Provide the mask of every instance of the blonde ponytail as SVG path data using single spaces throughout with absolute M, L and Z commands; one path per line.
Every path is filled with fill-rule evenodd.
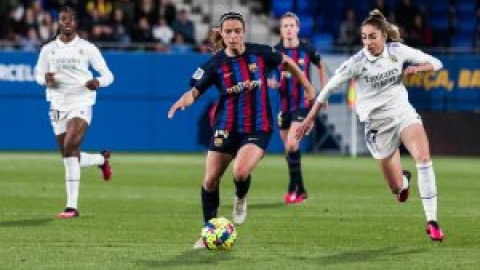
M 399 29 L 395 24 L 389 23 L 385 17 L 378 9 L 375 9 L 370 12 L 368 19 L 367 17 L 362 24 L 362 26 L 367 25 L 371 25 L 376 27 L 380 30 L 387 35 L 387 39 L 391 41 L 397 42 L 401 42 L 403 41 L 401 37 Z

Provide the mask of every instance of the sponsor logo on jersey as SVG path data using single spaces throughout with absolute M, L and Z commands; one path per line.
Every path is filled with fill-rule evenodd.
M 252 63 L 248 65 L 250 72 L 254 72 L 257 68 L 257 64 L 256 63 Z
M 237 84 L 229 88 L 227 88 L 227 93 L 231 94 L 235 93 L 239 93 L 245 90 L 250 91 L 257 87 L 260 87 L 262 83 L 261 80 L 251 80 L 253 81 L 248 80 L 246 81 L 237 83 Z

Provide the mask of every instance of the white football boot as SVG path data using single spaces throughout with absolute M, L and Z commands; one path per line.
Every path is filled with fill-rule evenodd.
M 240 199 L 235 196 L 234 200 L 232 217 L 234 225 L 240 225 L 245 222 L 247 215 L 247 201 L 246 197 Z
M 203 241 L 203 239 L 201 236 L 195 243 L 193 246 L 193 249 L 205 249 L 206 247 Z

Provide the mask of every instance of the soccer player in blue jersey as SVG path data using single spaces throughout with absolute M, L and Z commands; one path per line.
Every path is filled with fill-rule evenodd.
M 234 12 L 227 12 L 220 17 L 220 32 L 225 48 L 218 51 L 200 68 L 193 75 L 191 82 L 191 89 L 172 105 L 168 113 L 168 117 L 172 118 L 178 109 L 184 109 L 192 104 L 211 86 L 216 86 L 220 96 L 215 114 L 214 132 L 206 159 L 206 169 L 201 192 L 203 215 L 205 222 L 212 218 L 216 217 L 219 205 L 219 185 L 221 177 L 230 163 L 235 159 L 233 166 L 233 173 L 236 190 L 236 195 L 234 199 L 233 222 L 238 225 L 245 221 L 247 206 L 246 197 L 251 181 L 251 174 L 263 156 L 271 138 L 273 117 L 271 111 L 270 101 L 268 96 L 267 77 L 269 73 L 281 64 L 288 66 L 292 74 L 300 80 L 305 88 L 307 99 L 312 100 L 315 95 L 315 90 L 303 73 L 291 58 L 282 54 L 269 46 L 249 43 L 244 43 L 245 27 L 244 19 L 241 14 Z M 205 248 L 204 244 L 201 239 L 195 243 L 194 248 Z
M 303 86 L 296 77 L 292 76 L 289 70 L 284 65 L 280 65 L 276 73 L 278 81 L 273 77 L 269 82 L 269 86 L 273 88 L 278 88 L 280 96 L 281 109 L 278 115 L 278 126 L 280 130 L 280 135 L 284 144 L 290 177 L 287 193 L 284 198 L 286 204 L 301 203 L 307 198 L 307 192 L 304 185 L 301 169 L 301 155 L 299 145 L 299 141 L 295 137 L 295 130 L 308 113 L 310 106 L 309 100 L 305 97 Z M 310 80 L 310 73 L 312 64 L 317 66 L 321 87 L 326 84 L 326 77 L 325 68 L 321 60 L 320 55 L 312 45 L 299 39 L 299 32 L 300 22 L 298 17 L 293 12 L 288 12 L 280 18 L 280 24 L 281 40 L 275 47 L 275 49 L 290 57 L 300 68 L 307 78 Z

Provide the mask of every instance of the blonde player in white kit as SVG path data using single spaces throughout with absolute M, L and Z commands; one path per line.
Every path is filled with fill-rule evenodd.
M 405 202 L 409 195 L 409 183 L 411 175 L 408 171 L 402 171 L 398 146 L 402 142 L 415 160 L 418 174 L 418 182 L 419 190 L 427 220 L 427 232 L 432 241 L 443 241 L 444 235 L 437 222 L 437 204 L 435 176 L 430 155 L 428 140 L 420 117 L 408 101 L 408 93 L 402 82 L 404 75 L 410 75 L 427 71 L 436 71 L 442 68 L 442 63 L 437 59 L 429 55 L 400 43 L 401 39 L 397 27 L 388 23 L 382 13 L 374 9 L 362 24 L 361 33 L 364 48 L 345 62 L 341 66 L 320 93 L 312 109 L 297 131 L 297 138 L 302 138 L 313 126 L 316 115 L 326 105 L 328 97 L 333 90 L 346 81 L 353 78 L 357 86 L 357 111 L 360 121 L 365 122 L 366 129 L 365 134 L 367 145 L 373 157 L 377 159 L 390 188 L 400 202 Z M 403 63 L 413 63 L 403 71 Z M 393 41 L 387 43 L 387 39 Z
M 46 96 L 51 105 L 49 114 L 54 132 L 64 161 L 67 199 L 66 209 L 56 216 L 60 218 L 73 218 L 79 216 L 77 204 L 79 191 L 80 177 L 80 167 L 97 166 L 102 170 L 104 181 L 111 180 L 112 174 L 109 162 L 110 153 L 104 150 L 99 154 L 88 154 L 80 151 L 80 145 L 85 135 L 92 118 L 92 107 L 95 103 L 96 97 L 96 90 L 100 87 L 105 87 L 113 83 L 113 76 L 97 47 L 90 43 L 78 37 L 76 32 L 77 26 L 77 19 L 75 10 L 69 7 L 63 7 L 59 13 L 59 34 L 56 39 L 42 47 L 35 70 L 35 78 L 38 83 L 47 87 Z M 90 63 L 100 74 L 100 77 L 94 79 L 92 74 L 88 69 Z

